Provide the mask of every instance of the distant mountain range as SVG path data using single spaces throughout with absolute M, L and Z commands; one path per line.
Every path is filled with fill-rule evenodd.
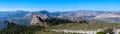
M 29 13 L 30 12 L 24 11 L 19 11 L 21 10 L 17 11 L 9 11 L 5 12 L 7 11 L 3 12 L 5 11 L 1 12 L 0 13 L 1 16 L 0 17 L 2 19 L 15 18 L 22 17 Z
M 39 17 L 44 18 L 54 17 L 59 18 L 68 19 L 74 21 L 80 21 L 81 19 L 85 19 L 92 20 L 93 19 L 103 21 L 105 22 L 118 23 L 120 22 L 120 12 L 118 11 L 119 12 L 113 11 L 97 11 L 87 10 L 83 10 L 71 11 L 57 12 L 50 12 L 45 10 L 33 12 L 27 11 L 18 10 L 16 11 L 7 11 L 3 12 L 5 11 L 1 12 L 0 13 L 0 20 L 2 21 L 6 20 L 19 24 L 29 25 L 30 24 L 32 19 L 34 15 L 39 15 Z

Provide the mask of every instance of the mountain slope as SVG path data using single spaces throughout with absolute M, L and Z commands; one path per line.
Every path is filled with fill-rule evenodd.
M 71 20 L 74 21 L 80 21 L 86 19 L 90 20 L 94 19 L 98 20 L 96 19 L 100 20 L 99 19 L 105 21 L 115 21 L 115 22 L 120 21 L 119 19 L 120 17 L 120 12 L 116 12 L 112 11 L 109 12 L 105 11 L 99 11 L 85 10 L 80 10 L 74 11 L 60 12 L 49 12 L 45 10 L 35 12 L 31 12 L 18 10 L 19 11 L 12 11 L 4 12 L 0 12 L 0 19 L 12 21 L 10 22 L 14 22 L 18 24 L 22 24 L 29 25 L 34 15 L 39 15 L 39 17 L 41 17 L 43 19 L 50 17 L 60 18 L 65 19 Z M 103 19 L 101 19 L 101 18 L 102 18 Z M 117 20 L 118 21 L 116 21 L 116 20 Z
M 6 27 L 9 22 L 10 21 L 4 20 L 0 20 L 0 30 L 5 27 Z
M 38 15 L 34 15 L 32 19 L 30 24 L 33 25 L 41 25 L 45 24 L 45 19 L 46 19 L 48 18 L 44 18 L 44 19 Z
M 21 10 L 17 11 L 10 11 L 4 12 L 0 12 L 0 19 L 6 19 L 13 18 L 17 18 L 22 17 L 29 13 L 30 12 L 24 11 L 19 11 Z
M 22 18 L 12 19 L 10 19 L 8 20 L 18 24 L 29 25 L 30 25 L 30 23 L 32 20 L 34 15 L 37 15 L 43 19 L 47 18 L 47 15 L 45 15 L 40 13 L 34 12 L 30 12 L 32 13 L 29 13 Z

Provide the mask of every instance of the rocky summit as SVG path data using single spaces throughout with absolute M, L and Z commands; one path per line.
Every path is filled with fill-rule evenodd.
M 38 15 L 34 15 L 30 24 L 33 25 L 41 25 L 45 23 L 44 19 L 43 19 Z

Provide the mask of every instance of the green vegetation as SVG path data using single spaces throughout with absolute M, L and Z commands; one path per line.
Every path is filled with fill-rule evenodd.
M 109 28 L 107 29 L 106 29 L 103 31 L 98 32 L 95 34 L 104 34 L 109 33 L 110 34 L 114 34 L 113 30 L 115 29 Z
M 33 34 L 37 31 L 39 31 L 43 30 L 44 27 L 40 26 L 28 26 L 20 25 L 12 23 L 8 23 L 7 27 L 0 31 L 0 34 Z
M 66 19 L 59 18 L 55 18 L 51 17 L 52 18 L 48 18 L 44 21 L 46 21 L 48 25 L 52 26 L 61 24 L 72 23 L 84 23 L 88 24 L 89 23 L 85 20 L 77 21 L 73 21 Z
M 82 23 L 67 23 L 65 24 L 61 24 L 49 27 L 49 29 L 62 29 L 75 30 L 80 30 L 80 29 L 82 30 L 86 30 L 99 29 L 112 28 L 116 27 L 114 28 L 120 28 L 120 24 L 110 23 L 94 23 L 90 24 Z
M 95 34 L 106 34 L 106 32 L 98 32 Z
M 47 23 L 47 24 L 52 26 L 55 25 L 66 23 L 74 23 L 71 21 L 66 19 L 56 18 L 49 18 L 45 20 Z
M 61 32 L 58 32 L 46 31 L 44 26 L 38 26 L 40 25 L 34 26 L 28 26 L 20 25 L 10 22 L 12 23 L 8 23 L 7 27 L 0 31 L 0 34 L 65 34 Z
M 105 31 L 99 32 L 96 34 L 100 34 L 111 33 L 112 34 L 112 30 L 114 30 L 110 28 L 120 28 L 120 24 L 112 23 L 102 23 L 98 22 L 94 23 L 89 23 L 85 20 L 82 20 L 78 22 L 74 22 L 69 20 L 57 18 L 50 18 L 49 20 L 49 18 L 44 21 L 47 22 L 47 24 L 43 24 L 43 26 L 38 25 L 32 26 L 33 25 L 27 26 L 23 25 L 19 25 L 11 22 L 12 23 L 8 23 L 7 27 L 5 27 L 2 31 L 1 29 L 0 34 L 79 34 L 77 33 L 69 33 L 57 32 L 51 31 L 47 31 L 48 28 L 48 30 L 51 29 L 62 29 L 75 30 L 88 30 L 101 29 L 106 29 Z M 109 28 L 107 29 L 105 28 Z
M 110 34 L 114 34 L 113 30 L 115 29 L 109 28 L 103 31 Z

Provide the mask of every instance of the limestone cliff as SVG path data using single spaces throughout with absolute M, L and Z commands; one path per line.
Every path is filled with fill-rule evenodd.
M 44 18 L 43 20 L 39 15 L 34 15 L 30 24 L 33 25 L 41 25 L 45 24 Z

